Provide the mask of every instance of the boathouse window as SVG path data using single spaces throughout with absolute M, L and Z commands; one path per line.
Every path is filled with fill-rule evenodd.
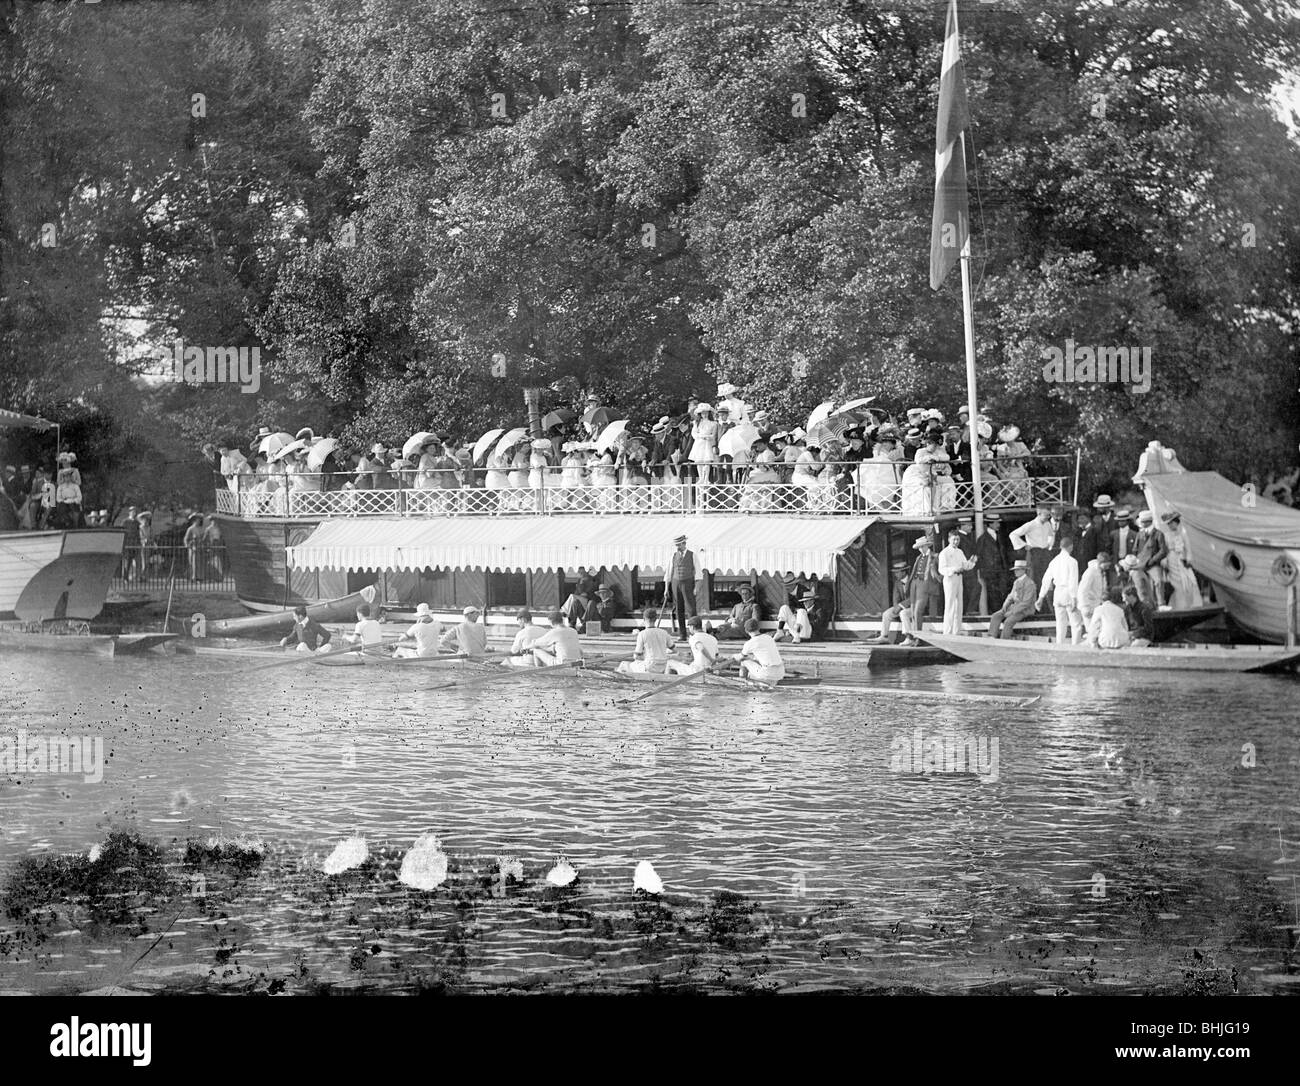
M 1224 555 L 1224 564 L 1228 571 L 1235 579 L 1239 579 L 1244 575 L 1245 567 L 1243 560 L 1236 551 L 1230 550 Z
M 488 572 L 487 577 L 487 606 L 495 608 L 527 607 L 528 603 L 527 594 L 527 577 L 524 572 L 507 571 L 503 572 Z

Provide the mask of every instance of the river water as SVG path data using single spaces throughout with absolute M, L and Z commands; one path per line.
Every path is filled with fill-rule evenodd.
M 8 908 L 0 920 L 0 991 L 644 990 L 741 991 L 1285 992 L 1298 989 L 1300 917 L 1300 683 L 1292 676 L 1155 676 L 1118 672 L 1011 676 L 975 665 L 917 668 L 879 679 L 881 694 L 760 693 L 688 686 L 625 708 L 615 700 L 649 689 L 555 675 L 469 689 L 434 691 L 429 671 L 299 666 L 253 671 L 254 661 L 209 655 L 112 660 L 16 653 L 0 658 L 0 735 L 103 737 L 106 766 L 98 783 L 70 773 L 0 772 L 0 878 Z M 122 863 L 87 893 L 53 878 L 50 858 L 81 856 L 113 835 L 157 852 L 165 884 L 132 885 L 144 861 Z M 424 833 L 435 833 L 449 860 L 449 881 L 430 892 L 397 881 L 402 855 Z M 320 867 L 342 839 L 364 836 L 369 857 L 360 867 L 329 876 Z M 970 740 L 975 766 L 925 759 L 930 739 Z M 252 850 L 245 865 L 185 847 L 239 838 Z M 1042 697 L 1029 707 L 946 697 L 945 691 Z M 649 860 L 665 886 L 659 896 L 633 890 L 633 869 Z M 558 890 L 544 876 L 560 855 L 580 872 L 575 884 Z

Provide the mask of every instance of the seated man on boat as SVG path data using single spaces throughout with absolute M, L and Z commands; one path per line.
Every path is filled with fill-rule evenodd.
M 613 587 L 603 584 L 597 589 L 597 599 L 594 606 L 595 618 L 599 621 L 602 632 L 610 632 L 613 628 L 613 621 L 622 612 Z
M 739 664 L 740 677 L 758 682 L 774 685 L 785 677 L 784 664 L 776 643 L 772 636 L 761 632 L 759 622 L 751 619 L 745 626 L 750 638 L 734 658 Z
M 1155 637 L 1154 628 L 1154 607 L 1142 599 L 1136 585 L 1128 584 L 1122 591 L 1123 605 L 1132 645 L 1136 647 L 1144 647 L 1153 643 Z
M 733 640 L 745 640 L 747 636 L 745 632 L 745 623 L 751 619 L 759 620 L 761 617 L 758 605 L 754 600 L 753 587 L 746 583 L 739 586 L 741 601 L 732 606 L 726 620 L 714 630 L 714 634 L 718 639 Z M 688 620 L 688 632 L 692 626 Z
M 1113 585 L 1113 561 L 1109 552 L 1103 551 L 1088 563 L 1080 579 L 1078 598 L 1079 609 L 1085 628 L 1090 628 L 1093 613 L 1108 596 Z
M 569 663 L 580 662 L 583 658 L 583 651 L 577 631 L 567 625 L 563 614 L 559 611 L 550 612 L 551 629 L 531 645 L 537 667 L 548 667 Z
M 439 642 L 441 638 L 441 627 L 434 617 L 427 603 L 422 602 L 416 606 L 416 622 L 399 636 L 399 644 L 392 655 L 396 658 L 420 658 L 437 656 L 439 652 Z M 413 642 L 409 646 L 401 642 Z
M 327 629 L 313 619 L 309 618 L 306 606 L 300 604 L 294 608 L 294 627 L 290 634 L 280 641 L 280 647 L 286 647 L 295 642 L 297 652 L 316 652 L 325 653 L 330 651 L 331 634 Z
M 448 629 L 442 636 L 439 642 L 440 649 L 479 659 L 487 653 L 486 640 L 487 634 L 485 625 L 479 622 L 480 610 L 473 606 L 466 606 L 462 612 L 462 621 Z
M 646 673 L 665 674 L 668 670 L 668 653 L 674 643 L 672 636 L 665 630 L 658 627 L 659 611 L 654 608 L 647 608 L 643 613 L 645 628 L 638 633 L 633 660 L 620 663 L 617 671 L 625 673 Z
M 718 637 L 704 631 L 702 621 L 698 616 L 691 616 L 686 620 L 689 633 L 688 643 L 692 656 L 691 662 L 669 661 L 667 665 L 670 673 L 677 675 L 691 674 L 709 670 L 717 660 L 719 652 Z
M 533 645 L 546 635 L 548 629 L 534 623 L 530 610 L 524 609 L 517 613 L 517 621 L 520 627 L 514 638 L 508 655 L 503 662 L 503 666 L 532 668 L 538 665 L 532 651 Z
M 1032 578 L 1029 562 L 1023 558 L 1013 563 L 1014 582 L 1001 607 L 990 616 L 988 634 L 990 638 L 1010 639 L 1017 623 L 1033 616 L 1037 609 L 1036 586 Z
M 358 645 L 364 648 L 381 645 L 383 639 L 381 622 L 372 617 L 371 607 L 367 604 L 360 604 L 356 610 L 357 621 L 352 633 L 345 635 L 345 640 L 354 645 Z
M 1088 638 L 1090 643 L 1101 649 L 1121 649 L 1129 647 L 1131 641 L 1125 613 L 1120 602 L 1122 598 L 1119 589 L 1110 589 L 1106 597 L 1095 609 L 1088 627 Z

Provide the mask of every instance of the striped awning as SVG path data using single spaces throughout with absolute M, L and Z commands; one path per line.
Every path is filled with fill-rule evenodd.
M 699 569 L 720 573 L 814 574 L 833 578 L 837 556 L 849 548 L 876 517 L 690 516 L 604 517 L 465 517 L 409 519 L 334 519 L 323 521 L 303 544 L 287 548 L 290 566 L 302 570 L 413 571 L 428 568 L 504 571 L 631 567 L 659 569 L 673 553 L 675 536 L 685 533 Z

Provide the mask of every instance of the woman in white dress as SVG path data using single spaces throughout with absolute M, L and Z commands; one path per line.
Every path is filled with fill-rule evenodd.
M 764 512 L 773 508 L 774 500 L 773 486 L 781 480 L 776 468 L 776 457 L 766 442 L 760 438 L 754 441 L 751 447 L 751 466 L 741 491 L 739 509 L 743 512 Z
M 820 478 L 822 471 L 822 463 L 820 457 L 820 446 L 801 446 L 795 459 L 791 481 L 793 486 L 802 489 L 801 501 L 796 497 L 796 507 L 811 507 L 814 503 L 816 493 L 820 486 Z
M 999 442 L 993 446 L 995 474 L 1000 480 L 1012 481 L 1004 490 L 1008 491 L 1006 504 L 1029 506 L 1033 504 L 1028 468 L 1029 448 L 1021 441 L 1019 428 L 1013 424 L 1000 428 L 998 434 Z
M 700 403 L 695 410 L 695 420 L 691 430 L 692 440 L 689 458 L 696 466 L 700 483 L 707 484 L 712 477 L 714 466 L 718 459 L 718 450 L 717 446 L 720 434 L 719 424 L 714 420 L 714 408 L 709 403 Z
M 615 455 L 612 449 L 607 450 L 595 456 L 589 465 L 591 485 L 598 492 L 593 495 L 596 510 L 603 512 L 614 511 L 616 503 L 617 472 L 615 462 Z
M 1190 546 L 1178 512 L 1168 512 L 1162 516 L 1162 530 L 1166 537 L 1169 552 L 1162 564 L 1166 572 L 1166 580 L 1172 589 L 1169 605 L 1174 611 L 1201 607 L 1204 603 L 1189 560 Z
M 867 511 L 897 511 L 899 502 L 898 487 L 903 457 L 896 431 L 882 427 L 877 433 L 875 446 L 870 458 L 861 462 L 857 470 L 858 492 L 864 503 Z
M 533 440 L 530 447 L 528 484 L 530 488 L 536 491 L 541 489 L 545 486 L 547 473 L 550 465 L 550 458 L 553 447 L 552 442 L 547 438 Z
M 955 503 L 955 485 L 950 475 L 949 458 L 942 448 L 939 432 L 932 430 L 926 434 L 923 445 L 917 452 L 913 463 L 904 471 L 902 483 L 903 514 L 923 516 L 931 516 L 946 508 L 952 508 Z

